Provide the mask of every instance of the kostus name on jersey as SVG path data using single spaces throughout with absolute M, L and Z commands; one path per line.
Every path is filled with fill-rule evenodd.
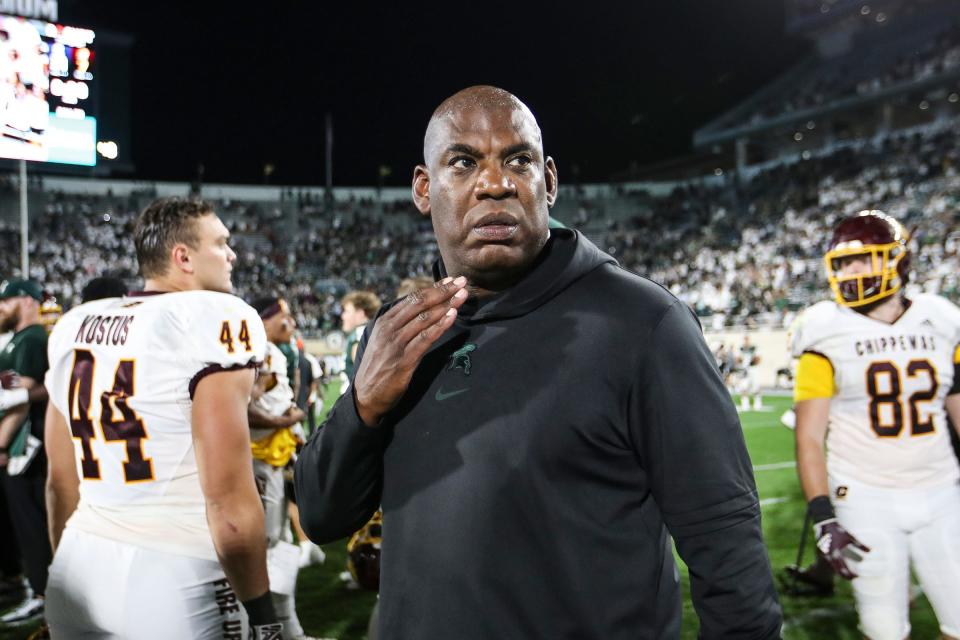
M 934 335 L 901 335 L 895 336 L 865 339 L 856 341 L 854 347 L 858 356 L 881 354 L 902 351 L 936 351 Z
M 84 318 L 75 337 L 75 342 L 103 345 L 103 344 L 124 345 L 127 340 L 130 326 L 134 320 L 134 316 L 126 315 L 89 315 Z

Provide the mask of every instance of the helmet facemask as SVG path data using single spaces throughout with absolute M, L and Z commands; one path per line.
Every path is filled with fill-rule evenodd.
M 829 282 L 837 303 L 852 308 L 863 307 L 875 303 L 891 296 L 902 288 L 904 281 L 900 274 L 898 267 L 907 254 L 905 244 L 899 241 L 883 244 L 864 244 L 857 240 L 841 243 L 827 252 L 824 259 Z M 855 257 L 863 257 L 870 267 L 861 273 L 842 275 L 842 268 L 846 260 Z

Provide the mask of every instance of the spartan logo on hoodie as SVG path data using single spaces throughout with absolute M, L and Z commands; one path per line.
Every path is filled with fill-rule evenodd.
M 471 360 L 469 354 L 477 349 L 477 345 L 473 343 L 467 343 L 450 356 L 450 361 L 447 370 L 463 369 L 464 375 L 470 376 L 471 371 Z

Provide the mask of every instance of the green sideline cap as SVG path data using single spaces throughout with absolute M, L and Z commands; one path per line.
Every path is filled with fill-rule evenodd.
M 42 303 L 44 297 L 42 288 L 36 281 L 16 279 L 8 281 L 2 285 L 2 291 L 0 291 L 0 299 L 7 299 L 22 296 L 29 296 Z

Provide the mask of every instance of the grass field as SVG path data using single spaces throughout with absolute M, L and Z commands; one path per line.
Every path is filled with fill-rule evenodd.
M 784 566 L 795 562 L 805 508 L 796 477 L 794 462 L 793 432 L 780 425 L 779 416 L 791 405 L 788 397 L 766 397 L 764 403 L 768 410 L 741 414 L 746 442 L 753 462 L 762 505 L 764 533 L 774 573 L 780 575 Z M 313 636 L 343 640 L 360 640 L 365 638 L 369 613 L 375 601 L 375 594 L 348 590 L 338 576 L 345 568 L 345 544 L 341 542 L 324 546 L 327 557 L 325 565 L 306 568 L 300 574 L 297 599 L 300 619 L 306 631 Z M 784 639 L 789 640 L 859 640 L 849 584 L 838 579 L 835 596 L 828 598 L 798 598 L 780 595 L 785 617 Z M 911 610 L 914 640 L 932 640 L 939 637 L 935 619 L 926 599 L 919 597 Z M 690 600 L 686 597 L 682 638 L 692 640 L 697 637 L 698 622 Z M 0 640 L 21 640 L 27 636 L 28 629 L 0 630 Z M 805 562 L 813 557 L 812 536 L 808 536 Z M 331 405 L 337 389 L 327 389 L 327 407 Z M 687 588 L 686 570 L 681 567 L 685 592 Z

